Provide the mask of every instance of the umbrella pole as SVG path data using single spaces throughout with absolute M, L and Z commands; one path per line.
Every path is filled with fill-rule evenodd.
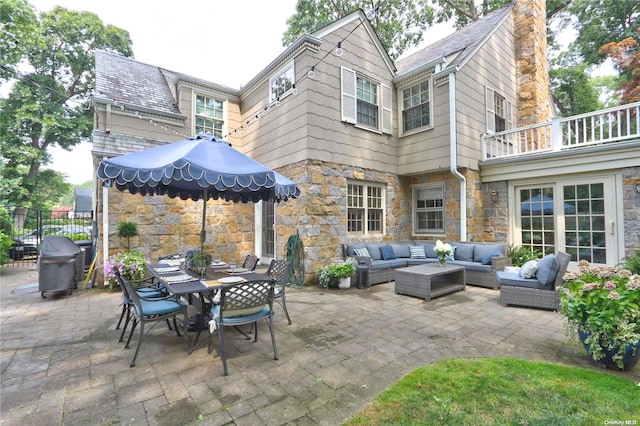
M 202 226 L 200 234 L 201 250 L 203 253 L 204 251 L 204 243 L 206 239 L 206 232 L 205 228 L 206 216 L 206 207 L 208 196 L 208 190 L 206 187 L 204 190 L 203 207 Z

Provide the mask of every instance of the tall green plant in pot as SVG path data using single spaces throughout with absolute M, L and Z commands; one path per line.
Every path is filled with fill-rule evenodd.
M 139 235 L 137 225 L 136 223 L 132 222 L 123 221 L 118 224 L 116 233 L 119 238 L 126 238 L 127 242 L 127 250 L 130 250 L 130 239 Z
M 544 255 L 541 251 L 532 249 L 531 247 L 511 244 L 507 249 L 507 257 L 511 259 L 511 265 L 515 267 L 521 267 L 527 262 L 531 260 L 536 260 L 542 257 Z

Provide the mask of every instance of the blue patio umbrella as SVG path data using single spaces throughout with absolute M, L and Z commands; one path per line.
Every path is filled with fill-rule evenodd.
M 207 199 L 221 199 L 234 202 L 257 202 L 262 200 L 279 202 L 298 197 L 301 193 L 295 183 L 280 174 L 233 148 L 229 142 L 216 139 L 210 135 L 198 135 L 184 140 L 137 152 L 101 161 L 97 171 L 98 178 L 102 179 L 105 187 L 114 186 L 117 190 L 144 195 L 166 195 L 171 198 L 198 200 L 204 199 L 201 236 L 201 249 L 203 249 L 206 235 L 205 225 Z

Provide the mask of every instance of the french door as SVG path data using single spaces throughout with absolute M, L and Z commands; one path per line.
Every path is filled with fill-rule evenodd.
M 256 222 L 255 232 L 256 238 L 256 252 L 261 261 L 261 265 L 269 265 L 270 261 L 275 258 L 276 243 L 275 226 L 275 203 L 271 201 L 262 201 L 257 203 L 255 212 Z
M 515 242 L 546 254 L 564 251 L 570 254 L 573 262 L 584 260 L 594 264 L 615 264 L 618 260 L 617 254 L 618 240 L 616 221 L 616 205 L 615 178 L 610 176 L 592 178 L 576 179 L 538 185 L 517 186 L 515 191 L 517 211 Z

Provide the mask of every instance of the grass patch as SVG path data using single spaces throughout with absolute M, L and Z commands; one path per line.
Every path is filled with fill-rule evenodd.
M 640 385 L 630 380 L 605 372 L 592 371 L 582 368 L 508 358 L 484 358 L 480 359 L 454 359 L 443 361 L 417 369 L 384 391 L 357 415 L 348 421 L 346 425 L 571 425 L 593 425 L 616 424 L 640 424 Z

